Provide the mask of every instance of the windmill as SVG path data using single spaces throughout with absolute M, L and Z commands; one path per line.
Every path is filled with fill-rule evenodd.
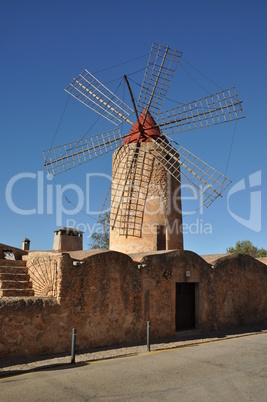
M 97 113 L 118 127 L 112 130 L 48 149 L 44 151 L 45 165 L 49 173 L 53 175 L 59 174 L 107 153 L 113 151 L 112 183 L 102 209 L 105 210 L 107 204 L 110 204 L 110 248 L 123 252 L 150 251 L 161 249 L 183 249 L 183 236 L 180 229 L 182 223 L 181 202 L 181 183 L 206 207 L 210 206 L 232 181 L 174 141 L 170 136 L 192 130 L 236 120 L 245 117 L 240 101 L 234 87 L 186 104 L 161 113 L 161 107 L 183 53 L 169 47 L 153 43 L 150 53 L 137 103 L 135 102 L 127 76 L 124 76 L 132 100 L 133 108 L 127 105 L 92 75 L 89 71 L 85 70 L 67 86 L 66 92 Z M 130 131 L 122 134 L 121 125 L 125 122 L 131 126 Z M 171 200 L 175 199 L 175 207 Z M 134 122 L 131 117 L 134 112 Z

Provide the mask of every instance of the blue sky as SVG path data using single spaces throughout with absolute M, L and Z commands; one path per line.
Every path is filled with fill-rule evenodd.
M 167 97 L 183 104 L 218 91 L 218 85 L 224 89 L 235 86 L 247 117 L 237 122 L 189 132 L 175 136 L 175 140 L 224 174 L 228 164 L 227 175 L 233 182 L 220 199 L 202 212 L 197 201 L 184 200 L 184 211 L 192 213 L 183 217 L 189 229 L 184 238 L 185 248 L 201 254 L 222 253 L 238 240 L 249 239 L 257 246 L 267 248 L 266 209 L 267 200 L 266 133 L 267 7 L 264 1 L 227 0 L 223 1 L 138 1 L 133 2 L 117 1 L 18 1 L 1 1 L 0 26 L 1 61 L 0 66 L 1 91 L 0 102 L 1 166 L 1 219 L 0 242 L 20 247 L 24 237 L 30 238 L 32 249 L 51 249 L 53 245 L 53 231 L 70 219 L 85 232 L 84 248 L 87 248 L 90 232 L 94 227 L 108 187 L 111 170 L 111 155 L 107 155 L 55 178 L 55 182 L 47 179 L 41 152 L 52 144 L 57 145 L 80 138 L 96 123 L 89 135 L 115 128 L 112 124 L 97 118 L 96 114 L 66 94 L 64 88 L 85 68 L 92 72 L 114 92 L 117 88 L 120 77 L 137 71 L 145 67 L 152 42 L 163 44 L 184 52 Z M 62 188 L 70 184 L 84 194 L 87 203 L 74 208 L 79 201 L 77 192 L 65 189 L 66 200 L 56 188 L 56 184 Z M 131 104 L 121 85 L 116 94 Z M 136 83 L 141 83 L 143 72 L 131 76 Z M 58 214 L 56 206 L 61 204 L 69 213 Z M 165 100 L 162 111 L 176 105 Z M 139 85 L 132 83 L 134 96 L 138 96 Z M 130 63 L 120 64 L 133 59 Z

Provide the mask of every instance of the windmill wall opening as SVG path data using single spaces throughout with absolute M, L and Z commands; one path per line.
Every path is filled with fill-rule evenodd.
M 166 240 L 166 227 L 161 225 L 158 225 L 157 228 L 157 249 L 158 251 L 162 250 L 166 250 L 167 249 Z

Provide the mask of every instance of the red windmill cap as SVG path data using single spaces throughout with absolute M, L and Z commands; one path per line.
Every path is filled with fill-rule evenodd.
M 161 136 L 161 133 L 155 121 L 149 112 L 148 110 L 147 115 L 146 113 L 146 109 L 145 108 L 139 117 L 139 122 L 137 121 L 133 124 L 128 136 L 124 139 L 123 144 L 124 145 L 134 142 L 143 142 L 147 141 L 147 142 L 151 141 L 150 137 L 156 138 Z M 145 114 L 146 114 L 146 119 L 144 123 L 144 118 Z

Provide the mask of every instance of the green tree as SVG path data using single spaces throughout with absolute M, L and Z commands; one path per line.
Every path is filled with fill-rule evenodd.
M 89 249 L 109 249 L 109 215 L 107 212 L 99 221 L 97 229 L 93 232 L 91 236 L 91 240 L 89 244 Z
M 267 257 L 267 250 L 262 248 L 260 249 L 258 249 L 257 256 L 258 258 Z
M 247 240 L 242 240 L 244 241 L 237 241 L 235 247 L 230 247 L 226 249 L 227 253 L 238 253 L 247 254 L 255 258 L 266 257 L 267 255 L 267 250 L 263 249 L 264 248 L 259 249 L 255 246 L 253 245 L 251 241 Z

